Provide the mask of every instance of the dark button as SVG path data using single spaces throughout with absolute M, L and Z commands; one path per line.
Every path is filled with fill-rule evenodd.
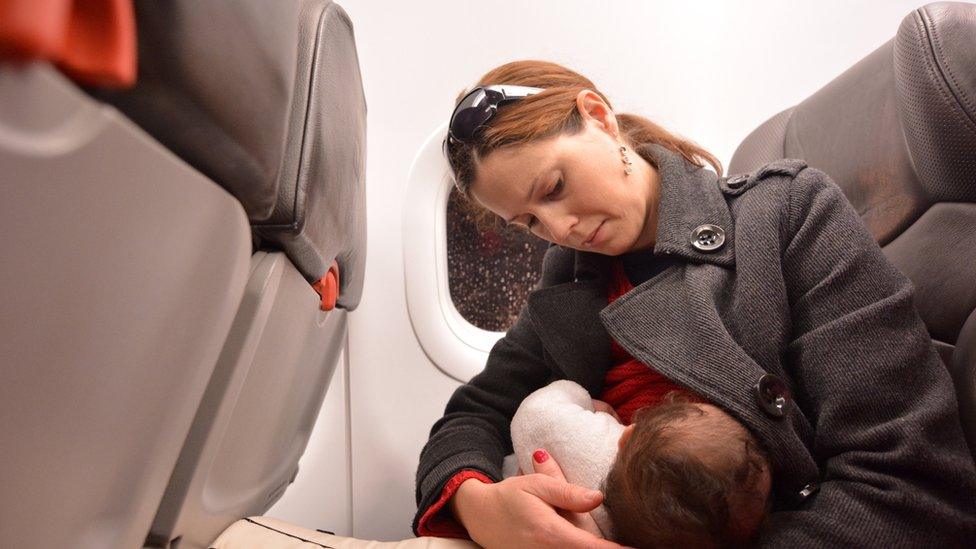
M 737 188 L 744 184 L 748 180 L 749 176 L 748 174 L 739 174 L 741 175 L 730 176 L 726 182 L 726 185 L 730 188 Z
M 754 387 L 757 401 L 761 408 L 769 415 L 776 418 L 781 418 L 785 416 L 787 412 L 787 406 L 790 399 L 790 395 L 788 387 L 784 381 L 778 376 L 771 374 L 764 374 L 759 381 Z
M 691 239 L 691 244 L 697 249 L 704 252 L 711 252 L 720 248 L 724 245 L 725 237 L 724 229 L 718 226 L 709 224 L 705 224 L 698 227 L 693 231 Z

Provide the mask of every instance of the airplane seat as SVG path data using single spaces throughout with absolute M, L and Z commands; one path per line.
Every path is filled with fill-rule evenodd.
M 339 5 L 327 0 L 296 0 L 272 3 L 254 0 L 229 4 L 215 0 L 136 4 L 140 73 L 135 88 L 121 91 L 93 90 L 190 164 L 235 195 L 248 215 L 255 248 L 243 297 L 144 543 L 148 547 L 206 547 L 233 521 L 268 510 L 292 482 L 346 341 L 347 312 L 355 309 L 361 297 L 365 263 L 365 138 L 366 108 L 351 19 Z
M 339 263 L 339 307 L 352 311 L 358 304 L 362 291 L 365 256 L 365 103 L 351 20 L 340 6 L 328 0 L 291 0 L 270 5 L 262 0 L 247 0 L 229 5 L 215 0 L 183 1 L 159 3 L 143 2 L 136 4 L 139 70 L 135 87 L 127 90 L 91 89 L 92 94 L 116 107 L 172 151 L 233 194 L 247 211 L 258 249 L 283 250 L 306 279 L 314 283 L 327 274 L 334 260 Z
M 795 157 L 827 173 L 840 186 L 888 257 L 916 285 L 915 303 L 954 379 L 964 429 L 970 449 L 976 455 L 976 284 L 976 243 L 969 237 L 976 233 L 976 40 L 976 4 L 936 1 L 914 11 L 903 19 L 896 36 L 799 104 L 782 111 L 759 126 L 739 145 L 730 163 L 729 174 L 748 172 L 775 159 Z
M 325 0 L 219 2 L 211 0 L 137 4 L 140 81 L 134 89 L 118 92 L 80 88 L 48 63 L 0 64 L 0 158 L 5 184 L 0 187 L 0 225 L 5 231 L 0 355 L 11 366 L 0 389 L 0 436 L 5 450 L 0 458 L 0 547 L 204 547 L 233 521 L 269 509 L 292 480 L 345 343 L 346 316 L 361 300 L 365 260 L 365 103 L 351 22 L 340 6 Z
M 241 300 L 248 274 L 250 233 L 244 211 L 234 198 L 165 149 L 119 113 L 94 101 L 49 64 L 18 66 L 0 63 L 0 248 L 0 355 L 3 365 L 0 399 L 0 547 L 136 547 L 142 544 Z

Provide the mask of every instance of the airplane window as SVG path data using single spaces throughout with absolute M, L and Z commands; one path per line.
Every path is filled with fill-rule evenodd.
M 548 246 L 548 242 L 516 229 L 505 229 L 500 222 L 493 228 L 477 221 L 477 214 L 456 191 L 452 189 L 447 205 L 447 258 L 449 289 L 454 306 L 465 320 L 483 330 L 504 332 L 513 324 L 530 291 L 540 276 L 543 257 Z

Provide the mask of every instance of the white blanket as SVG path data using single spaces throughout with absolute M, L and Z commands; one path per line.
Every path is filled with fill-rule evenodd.
M 559 380 L 534 392 L 524 399 L 514 416 L 511 425 L 514 454 L 506 457 L 503 466 L 503 477 L 516 476 L 519 468 L 526 473 L 533 473 L 532 453 L 542 447 L 556 460 L 568 482 L 592 489 L 600 489 L 617 455 L 619 438 L 625 427 L 608 413 L 595 411 L 589 394 L 583 387 L 569 380 Z M 611 525 L 605 509 L 602 505 L 590 512 L 606 538 L 610 537 Z

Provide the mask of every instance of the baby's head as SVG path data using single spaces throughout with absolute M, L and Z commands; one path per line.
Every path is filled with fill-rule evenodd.
M 640 410 L 620 439 L 620 451 L 604 485 L 604 505 L 613 524 L 615 541 L 635 547 L 733 547 L 749 545 L 766 516 L 771 482 L 768 462 L 762 449 L 745 427 L 715 406 L 681 401 L 673 398 L 661 405 Z

